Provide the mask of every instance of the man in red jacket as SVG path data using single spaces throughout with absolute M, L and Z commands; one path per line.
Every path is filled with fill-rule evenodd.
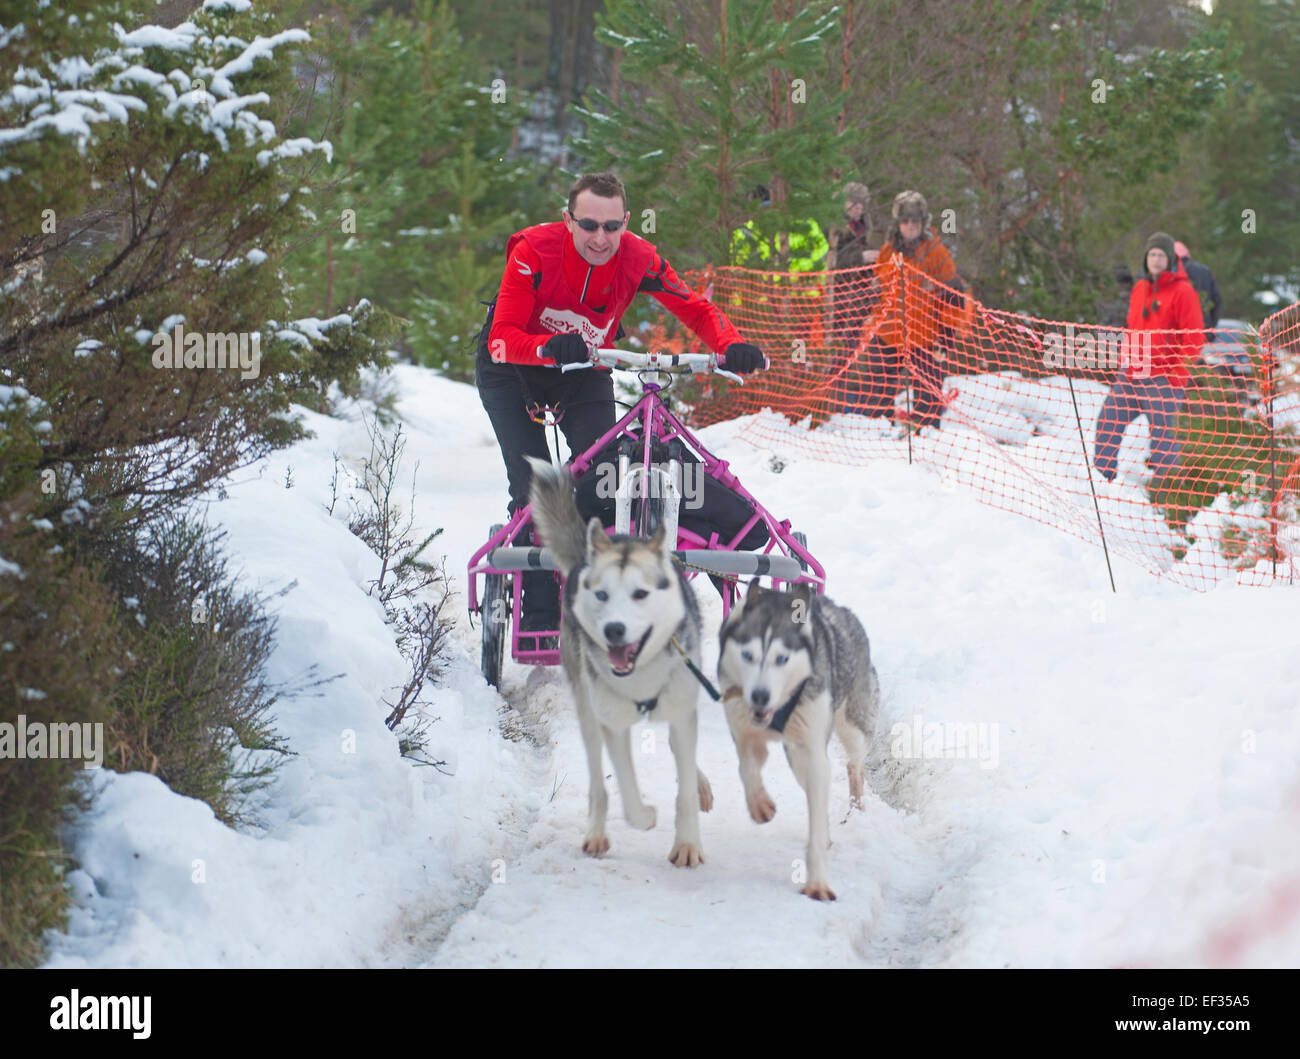
M 1177 462 L 1180 450 L 1176 437 L 1177 423 L 1189 377 L 1188 364 L 1197 358 L 1204 341 L 1204 327 L 1199 298 L 1177 258 L 1172 237 L 1158 231 L 1147 240 L 1143 274 L 1131 291 L 1127 321 L 1129 349 L 1144 351 L 1149 338 L 1150 357 L 1129 355 L 1127 366 L 1114 381 L 1097 419 L 1094 449 L 1094 465 L 1107 480 L 1115 480 L 1118 449 L 1127 425 L 1139 415 L 1146 415 L 1151 427 L 1151 453 L 1149 463 L 1156 476 L 1167 475 Z
M 557 408 L 558 422 L 573 455 L 585 451 L 615 424 L 612 374 L 602 367 L 561 373 L 560 365 L 590 362 L 590 350 L 610 346 L 621 336 L 620 319 L 637 292 L 648 292 L 720 355 L 727 370 L 746 374 L 764 366 L 763 352 L 743 339 L 718 308 L 685 285 L 651 243 L 627 231 L 629 215 L 623 183 L 612 173 L 584 175 L 571 186 L 563 221 L 533 226 L 511 235 L 507 243 L 507 263 L 498 293 L 479 337 L 475 382 L 498 439 L 507 472 L 512 513 L 528 503 L 530 471 L 524 457 L 550 458 L 543 427 L 532 415 L 539 406 Z M 524 574 L 524 630 L 558 628 L 558 589 L 551 573 Z

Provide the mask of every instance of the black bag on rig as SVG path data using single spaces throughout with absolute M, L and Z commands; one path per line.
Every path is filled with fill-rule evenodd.
M 678 511 L 679 526 L 708 540 L 715 532 L 720 542 L 730 542 L 756 512 L 752 504 L 704 472 L 701 462 L 679 441 L 652 444 L 652 463 L 662 466 L 675 457 L 681 466 L 683 492 Z M 598 455 L 576 486 L 576 503 L 583 518 L 598 517 L 606 527 L 615 523 L 615 493 L 618 481 L 618 461 L 620 448 L 627 452 L 632 466 L 638 465 L 643 457 L 643 443 L 637 439 L 624 436 L 612 440 Z M 764 522 L 759 519 L 736 545 L 736 550 L 757 550 L 767 543 L 770 535 Z M 652 507 L 651 530 L 658 524 L 658 504 Z M 687 495 L 693 484 L 699 485 L 699 496 Z

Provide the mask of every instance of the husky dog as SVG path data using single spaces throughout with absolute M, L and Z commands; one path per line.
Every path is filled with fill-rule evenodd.
M 835 900 L 827 878 L 829 759 L 827 751 L 832 726 L 848 754 L 848 777 L 852 807 L 862 807 L 865 760 L 875 731 L 881 693 L 864 628 L 853 612 L 813 593 L 811 586 L 803 583 L 788 593 L 762 589 L 754 579 L 742 602 L 730 612 L 721 629 L 718 674 L 750 815 L 759 824 L 771 820 L 777 810 L 759 775 L 771 741 L 781 740 L 791 768 L 807 795 L 809 818 L 806 895 L 819 900 Z
M 675 563 L 662 526 L 649 541 L 623 535 L 607 536 L 598 518 L 584 526 L 574 500 L 572 474 L 532 457 L 531 499 L 533 522 L 566 579 L 562 605 L 561 652 L 563 665 L 574 694 L 589 767 L 589 819 L 582 849 L 594 857 L 607 852 L 610 845 L 606 832 L 607 794 L 603 778 L 602 744 L 609 749 L 627 820 L 633 827 L 648 830 L 656 824 L 656 809 L 642 802 L 633 765 L 630 727 L 643 716 L 668 722 L 678 780 L 675 841 L 668 859 L 679 868 L 703 863 L 698 815 L 713 808 L 711 785 L 696 766 L 698 685 L 683 658 L 669 643 L 673 638 L 698 669 L 700 663 L 701 621 L 695 595 Z

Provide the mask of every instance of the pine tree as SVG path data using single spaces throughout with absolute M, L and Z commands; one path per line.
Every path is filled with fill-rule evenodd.
M 502 79 L 491 78 L 459 31 L 446 1 L 418 0 L 411 15 L 366 16 L 370 2 L 354 0 L 315 22 L 312 79 L 317 91 L 294 125 L 313 137 L 329 138 L 336 148 L 333 161 L 314 174 L 313 236 L 296 245 L 288 263 L 297 294 L 326 314 L 366 293 L 382 310 L 405 321 L 404 347 L 419 360 L 462 376 L 472 371 L 473 342 L 503 268 L 505 235 L 527 223 L 541 196 L 533 165 L 508 158 L 513 129 L 526 113 L 526 98 Z
M 1089 319 L 1112 294 L 1111 267 L 1119 259 L 1135 265 L 1147 233 L 1163 224 L 1172 227 L 1195 214 L 1190 181 L 1179 171 L 1222 93 L 1226 58 L 1221 39 L 1206 34 L 1204 14 L 1182 0 L 1000 0 L 973 5 L 946 0 L 877 0 L 873 4 L 845 3 L 846 34 L 854 42 L 847 61 L 852 156 L 857 170 L 879 195 L 874 215 L 885 215 L 892 195 L 905 188 L 919 189 L 928 199 L 935 226 L 980 299 L 994 306 L 1022 308 L 1053 319 Z
M 252 10 L 244 0 L 211 0 L 175 30 L 139 25 L 151 5 L 80 3 L 5 23 L 7 82 L 1 91 L 0 202 L 7 222 L 0 232 L 0 279 L 9 290 L 0 307 L 0 362 L 32 392 L 54 403 L 49 457 L 92 465 L 100 480 L 85 483 L 86 493 L 140 506 L 188 495 L 301 433 L 289 415 L 291 400 L 354 376 L 359 367 L 380 357 L 369 337 L 348 317 L 315 339 L 291 326 L 295 315 L 277 262 L 286 242 L 301 227 L 298 167 L 305 156 L 330 153 L 328 144 L 277 132 L 277 108 L 292 94 L 291 53 L 308 35 Z M 189 334 L 258 334 L 261 364 L 255 378 L 228 370 L 160 370 L 158 343 L 179 324 Z M 98 463 L 108 452 L 133 454 Z
M 358 312 L 327 321 L 297 319 L 278 262 L 285 244 L 301 226 L 300 163 L 329 145 L 281 134 L 277 120 L 292 88 L 291 53 L 306 37 L 240 0 L 209 0 L 175 29 L 143 24 L 156 6 L 146 0 L 67 0 L 58 4 L 0 3 L 0 422 L 0 694 L 38 720 L 102 723 L 115 762 L 144 768 L 218 808 L 248 775 L 230 756 L 235 738 L 263 748 L 261 663 L 269 651 L 268 623 L 241 600 L 229 610 L 209 590 L 222 590 L 219 563 L 165 565 L 156 547 L 187 503 L 236 469 L 304 434 L 291 403 L 349 381 L 381 355 Z M 0 773 L 0 965 L 40 962 L 40 939 L 67 902 L 57 830 L 70 799 L 70 761 L 47 760 Z M 212 607 L 213 623 L 198 634 L 189 609 L 196 596 Z M 203 533 L 186 529 L 181 534 L 193 545 Z M 120 589 L 124 572 L 139 591 Z M 201 770 L 204 787 L 184 783 Z
M 1224 299 L 1223 315 L 1255 319 L 1296 298 L 1300 285 L 1300 88 L 1296 72 L 1300 64 L 1300 7 L 1293 3 L 1271 3 L 1264 0 L 1219 0 L 1210 24 L 1222 24 L 1239 52 L 1232 64 L 1232 82 L 1206 133 L 1198 201 L 1205 223 L 1194 237 L 1186 240 L 1195 258 L 1212 265 Z
M 774 3 L 769 0 L 716 0 L 679 3 L 666 0 L 612 0 L 597 32 L 597 40 L 620 52 L 618 98 L 594 88 L 579 113 L 586 123 L 586 135 L 574 145 L 587 170 L 611 168 L 623 179 L 631 194 L 631 228 L 663 244 L 678 264 L 729 263 L 733 230 L 752 219 L 761 237 L 770 238 L 809 217 L 823 224 L 839 213 L 831 178 L 840 160 L 835 121 L 841 106 L 840 81 L 828 58 L 837 29 L 835 10 L 827 3 Z M 763 210 L 752 197 L 758 185 L 770 190 L 772 206 Z M 773 268 L 785 265 L 780 255 L 768 259 Z

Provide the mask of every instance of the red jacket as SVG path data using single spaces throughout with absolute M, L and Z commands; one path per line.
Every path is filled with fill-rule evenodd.
M 540 350 L 555 333 L 580 333 L 593 348 L 612 345 L 623 313 L 638 292 L 649 293 L 719 354 L 742 338 L 718 308 L 684 284 L 651 243 L 627 231 L 622 235 L 618 253 L 604 265 L 592 266 L 580 257 L 563 221 L 529 227 L 512 235 L 507 244 L 508 259 L 495 305 L 488 346 L 496 360 L 514 364 L 554 366 L 555 361 Z
M 1166 376 L 1174 387 L 1186 387 L 1190 377 L 1188 365 L 1198 357 L 1204 342 L 1204 323 L 1198 294 L 1182 268 L 1160 273 L 1153 288 L 1150 278 L 1144 275 L 1132 288 L 1126 326 L 1131 331 L 1152 331 L 1149 373 L 1139 357 L 1131 357 L 1126 371 L 1131 378 L 1143 375 Z

